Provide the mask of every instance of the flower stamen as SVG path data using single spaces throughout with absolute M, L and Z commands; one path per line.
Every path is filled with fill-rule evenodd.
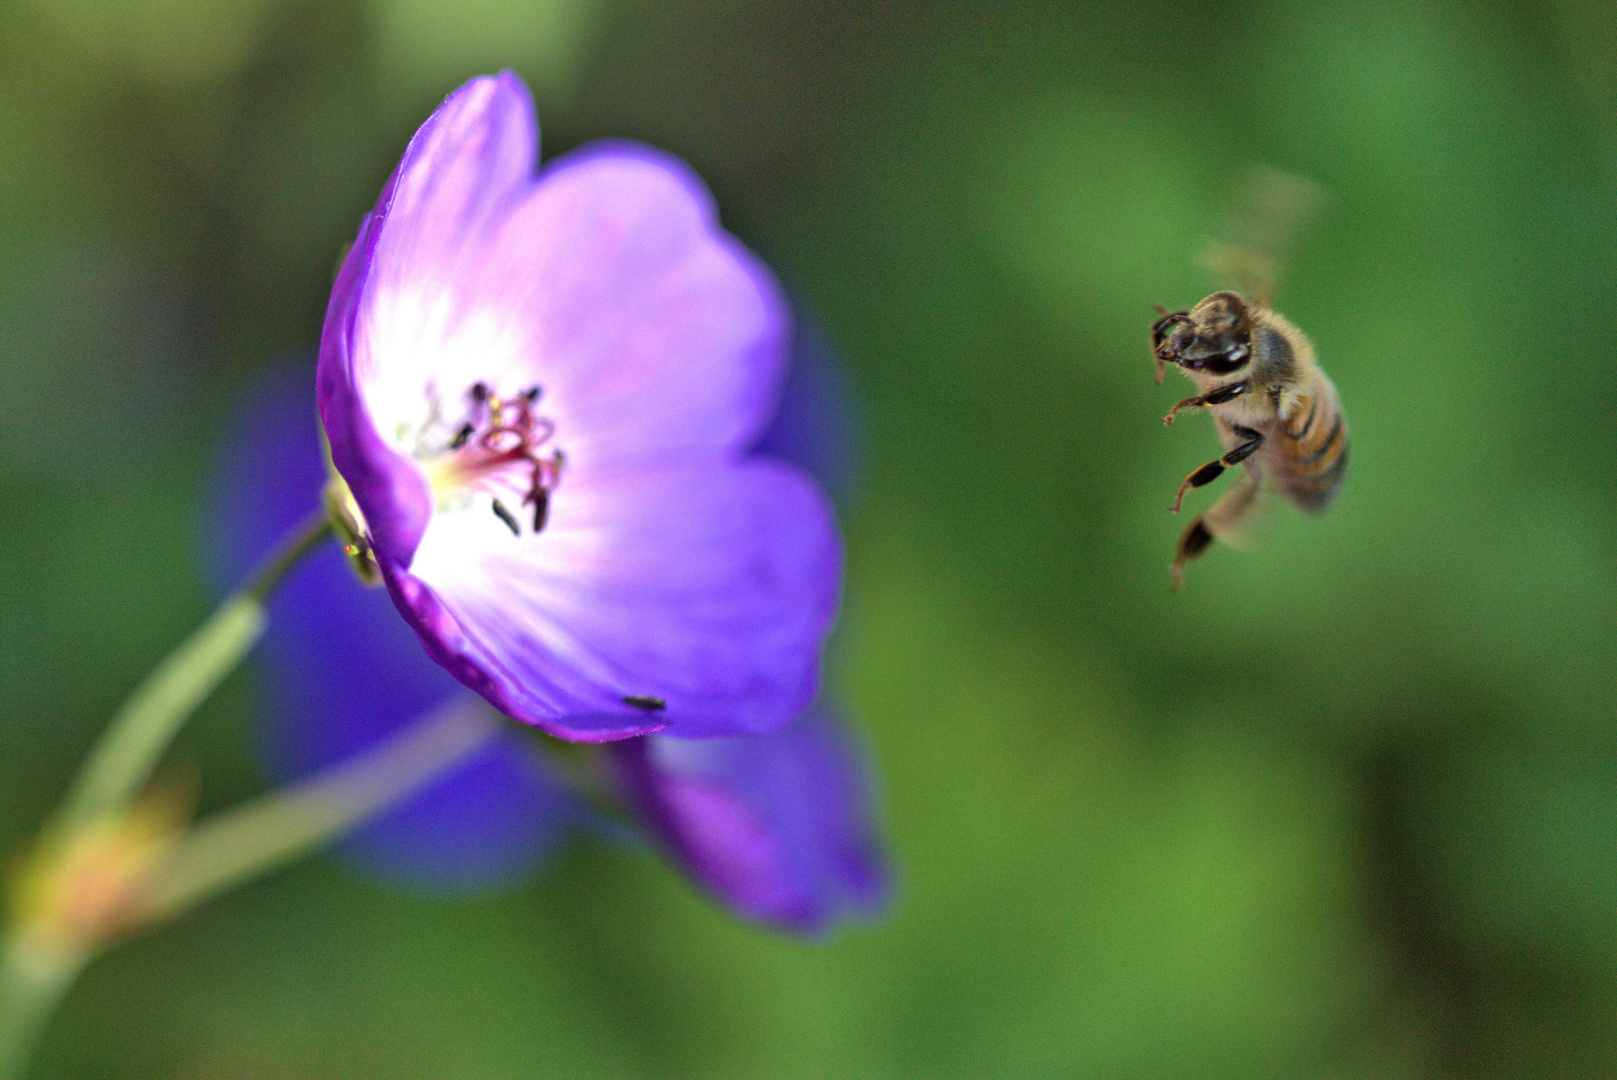
M 520 528 L 517 521 L 498 498 L 492 500 L 492 508 L 495 515 L 510 529 L 514 536 L 521 537 Z
M 466 391 L 471 403 L 468 416 L 427 469 L 432 487 L 440 496 L 469 487 L 485 489 L 493 487 L 521 493 L 521 506 L 533 506 L 532 531 L 541 532 L 548 518 L 551 492 L 558 486 L 565 461 L 564 453 L 555 447 L 542 457 L 538 450 L 555 436 L 555 423 L 533 412 L 541 394 L 541 388 L 535 385 L 508 399 L 500 397 L 485 383 L 479 380 Z M 491 491 L 492 511 L 516 536 L 522 534 L 515 514 Z M 525 484 L 510 475 L 512 467 L 526 470 Z

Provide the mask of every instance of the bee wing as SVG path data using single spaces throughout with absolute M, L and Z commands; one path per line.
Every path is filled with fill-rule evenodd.
M 1263 525 L 1271 515 L 1276 504 L 1276 492 L 1253 475 L 1248 474 L 1230 488 L 1201 515 L 1202 522 L 1215 539 L 1237 550 L 1247 550 L 1251 548 Z
M 1217 239 L 1211 242 L 1201 258 L 1202 264 L 1218 277 L 1229 281 L 1239 290 L 1269 306 L 1287 256 L 1329 197 L 1325 189 L 1308 178 L 1265 167 L 1254 168 L 1237 189 L 1229 214 Z

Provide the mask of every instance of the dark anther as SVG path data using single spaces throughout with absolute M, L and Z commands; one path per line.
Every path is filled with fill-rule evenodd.
M 546 523 L 548 516 L 549 493 L 544 487 L 537 487 L 523 500 L 533 502 L 534 506 L 533 529 L 535 533 L 542 531 Z
M 640 709 L 653 712 L 663 711 L 666 707 L 666 702 L 662 699 L 653 696 L 631 695 L 622 699 L 625 704 Z
M 530 405 L 535 404 L 539 398 L 541 393 L 541 388 L 536 385 L 526 390 L 519 396 Z
M 491 391 L 487 384 L 479 380 L 471 386 L 469 393 L 473 400 L 478 403 L 486 402 L 491 395 Z
M 520 530 L 518 522 L 510 511 L 496 498 L 492 503 L 493 512 L 512 532 L 514 536 L 520 537 Z
M 476 430 L 473 424 L 467 422 L 458 430 L 452 439 L 449 446 L 450 450 L 458 450 L 464 447 Z

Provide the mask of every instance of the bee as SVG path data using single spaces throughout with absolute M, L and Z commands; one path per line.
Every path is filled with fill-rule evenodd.
M 1172 567 L 1172 588 L 1180 588 L 1185 564 L 1203 553 L 1216 538 L 1230 542 L 1266 484 L 1308 513 L 1322 512 L 1338 494 L 1349 462 L 1349 440 L 1345 416 L 1335 386 L 1316 362 L 1313 346 L 1300 330 L 1261 299 L 1249 299 L 1231 290 L 1210 294 L 1190 310 L 1165 313 L 1151 326 L 1157 383 L 1162 383 L 1166 364 L 1174 364 L 1194 383 L 1198 393 L 1175 404 L 1163 421 L 1169 425 L 1184 409 L 1203 408 L 1211 414 L 1225 453 L 1187 475 L 1170 509 L 1177 514 L 1186 491 L 1209 484 L 1230 467 L 1243 464 L 1247 475 L 1189 524 L 1178 542 Z

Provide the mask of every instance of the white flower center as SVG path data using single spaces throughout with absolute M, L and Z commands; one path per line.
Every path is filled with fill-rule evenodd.
M 555 424 L 535 412 L 541 392 L 537 385 L 509 398 L 502 397 L 480 380 L 463 394 L 465 405 L 458 422 L 446 419 L 435 395 L 431 395 L 431 415 L 416 437 L 414 455 L 421 463 L 440 511 L 464 508 L 481 496 L 489 498 L 494 515 L 519 537 L 522 531 L 519 515 L 529 521 L 534 534 L 543 529 L 548 515 L 550 495 L 559 483 L 566 458 L 561 450 L 552 446 L 545 454 L 540 451 L 555 435 Z

